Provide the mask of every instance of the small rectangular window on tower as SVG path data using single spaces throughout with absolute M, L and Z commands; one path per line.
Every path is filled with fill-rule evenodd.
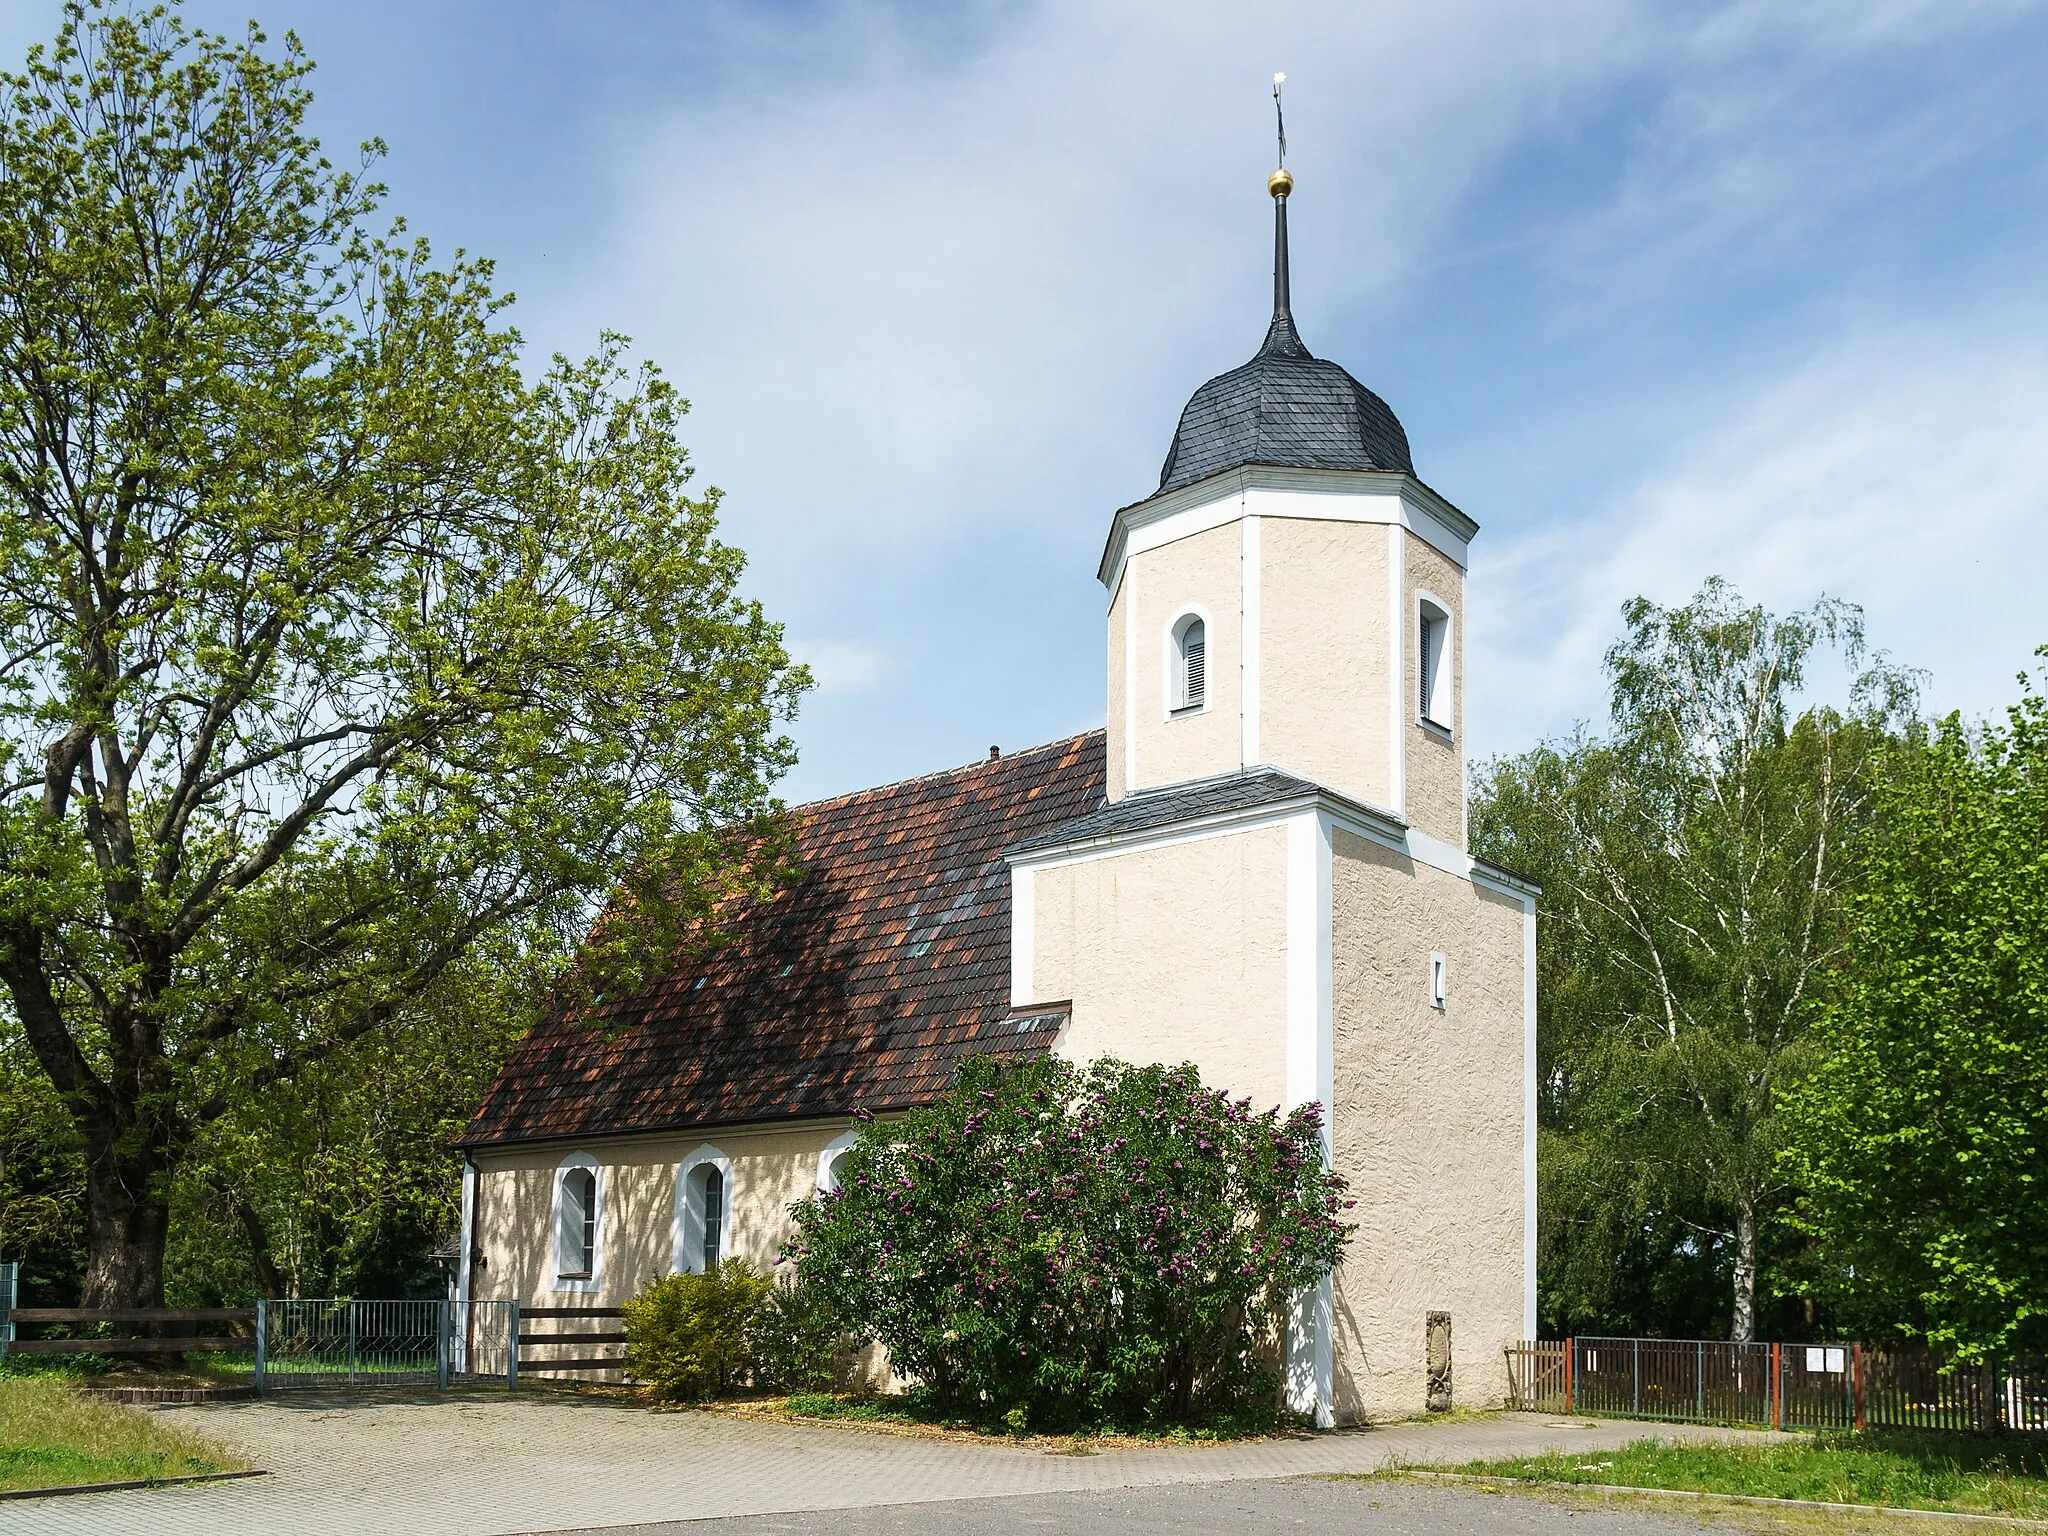
M 1447 958 L 1443 952 L 1433 952 L 1430 957 L 1429 977 L 1431 1007 L 1441 1012 L 1447 1008 L 1448 991 Z
M 1448 685 L 1449 659 L 1447 644 L 1450 626 L 1449 615 L 1425 597 L 1417 605 L 1417 641 L 1418 719 L 1448 731 L 1453 708 Z

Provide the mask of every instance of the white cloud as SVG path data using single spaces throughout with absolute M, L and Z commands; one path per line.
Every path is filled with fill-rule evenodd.
M 1300 178 L 1298 286 L 1312 343 L 1315 317 L 1391 283 L 1412 264 L 1470 176 L 1537 115 L 1635 47 L 1630 7 L 1615 0 L 1576 0 L 1538 12 L 1501 2 L 1371 11 L 1337 3 L 1269 8 L 1053 3 L 1010 12 L 957 57 L 939 58 L 887 11 L 849 7 L 831 13 L 830 42 L 806 41 L 800 81 L 762 71 L 776 57 L 769 24 L 727 14 L 724 27 L 749 69 L 644 121 L 622 125 L 600 173 L 614 178 L 622 216 L 577 292 L 553 301 L 549 329 L 587 330 L 621 315 L 699 404 L 692 434 L 710 476 L 739 485 L 775 535 L 894 555 L 904 540 L 982 528 L 1102 523 L 1111 505 L 1072 505 L 1076 481 L 1114 474 L 1118 500 L 1142 495 L 1163 454 L 1172 412 L 1200 378 L 1242 359 L 1261 331 L 1272 68 L 1290 69 L 1290 140 Z
M 1989 708 L 2034 640 L 2025 561 L 2039 562 L 2040 323 L 1984 314 L 2033 288 L 2039 243 L 2038 7 L 2019 0 L 1752 0 L 1677 8 L 1640 0 L 1447 0 L 1443 3 L 989 0 L 940 9 L 855 0 L 788 6 L 623 4 L 584 24 L 517 0 L 481 52 L 467 0 L 379 0 L 343 21 L 313 0 L 267 0 L 273 20 L 304 23 L 327 66 L 317 81 L 335 144 L 396 118 L 416 227 L 498 248 L 523 295 L 518 322 L 541 347 L 583 348 L 600 326 L 626 329 L 697 404 L 685 434 L 761 596 L 823 679 L 800 721 L 799 793 L 824 793 L 1060 733 L 1102 710 L 1101 596 L 1091 577 L 1111 509 L 1151 488 L 1178 408 L 1202 379 L 1248 355 L 1264 325 L 1273 70 L 1287 71 L 1297 307 L 1306 340 L 1383 392 L 1415 429 L 1424 475 L 1487 524 L 1474 574 L 1474 722 L 1485 746 L 1515 747 L 1600 709 L 1598 660 L 1624 595 L 1681 599 L 1716 569 L 1781 607 L 1830 589 L 1869 605 L 1874 638 L 1935 671 L 1936 696 Z M 1921 272 L 1895 253 L 1930 230 L 1946 238 Z M 38 36 L 54 28 L 56 0 L 21 0 Z M 513 210 L 482 240 L 470 198 Z M 224 0 L 190 0 L 194 14 L 233 28 Z M 381 43 L 397 27 L 411 49 L 396 74 Z M 1962 588 L 1990 594 L 1966 619 L 1949 607 Z M 1958 554 L 1961 529 L 1999 554 Z
M 1858 223 L 1868 226 L 1867 257 L 1910 231 L 1920 197 L 1961 173 L 1995 143 L 2029 126 L 2000 80 L 2023 55 L 2000 58 L 1990 33 L 2032 9 L 2021 0 L 1821 0 L 1793 6 L 1752 0 L 1707 10 L 1697 24 L 1660 28 L 1648 53 L 1648 71 L 1661 87 L 1624 127 L 1624 154 L 1610 198 L 1550 241 L 1549 259 L 1593 304 L 1688 302 L 1735 274 L 1812 273 L 1816 250 Z M 2022 64 L 2023 88 L 2031 94 L 2039 72 Z
M 587 236 L 579 281 L 544 298 L 542 335 L 624 323 L 697 402 L 690 441 L 774 610 L 819 642 L 824 689 L 805 714 L 806 792 L 946 758 L 963 708 L 984 733 L 1049 735 L 1100 700 L 1101 657 L 1088 577 L 1110 509 L 1149 490 L 1178 406 L 1201 379 L 1248 354 L 1263 323 L 1272 69 L 1288 71 L 1297 307 L 1307 339 L 1390 392 L 1373 367 L 1372 334 L 1432 323 L 1400 312 L 1423 273 L 1465 255 L 1448 244 L 1510 157 L 1599 121 L 1613 139 L 1613 180 L 1595 206 L 1536 233 L 1525 274 L 1568 272 L 1564 308 L 1532 326 L 1567 325 L 1571 306 L 1657 305 L 1659 324 L 1706 275 L 1811 271 L 1814 249 L 1908 185 L 1967 159 L 1996 103 L 1858 96 L 1841 74 L 1995 24 L 2009 6 L 1728 6 L 1682 17 L 1627 0 L 1531 7 L 1493 0 L 1424 7 L 1049 4 L 975 10 L 947 30 L 884 7 L 845 3 L 803 34 L 754 9 L 714 11 L 727 71 L 616 127 L 601 164 L 617 219 Z M 1936 695 L 1987 708 L 2026 648 L 2017 618 L 1968 642 L 1937 610 L 1975 562 L 1925 509 L 1950 502 L 1949 529 L 2011 544 L 2025 498 L 2041 487 L 2036 376 L 2020 344 L 1861 315 L 1844 289 L 1830 347 L 1786 373 L 1782 346 L 1727 364 L 1758 332 L 1725 315 L 1669 345 L 1713 360 L 1653 401 L 1589 394 L 1589 411 L 1647 416 L 1676 430 L 1639 484 L 1588 483 L 1600 513 L 1480 552 L 1473 641 L 1480 745 L 1512 747 L 1600 709 L 1598 660 L 1625 595 L 1683 599 L 1713 570 L 1780 607 L 1830 590 L 1866 603 L 1875 640 L 1936 671 Z M 2005 616 L 2027 607 L 2009 564 L 1989 574 Z M 983 695 L 977 678 L 1032 673 L 1030 694 Z M 1982 470 L 1978 485 L 1951 470 L 1963 443 Z M 1638 98 L 1625 124 L 1600 118 L 1604 101 Z M 1424 467 L 1456 486 L 1457 464 Z
M 818 693 L 836 698 L 871 693 L 890 671 L 888 659 L 878 647 L 858 639 L 790 637 L 786 644 L 791 655 L 810 669 Z
M 2041 573 L 2048 568 L 2048 326 L 2037 313 L 2009 313 L 1964 332 L 1909 327 L 1856 337 L 1760 387 L 1659 468 L 1592 515 L 1476 555 L 1470 714 L 1483 724 L 1482 752 L 1508 750 L 1605 711 L 1598 660 L 1617 629 L 1619 604 L 1639 592 L 1665 604 L 1685 601 L 1708 573 L 1726 574 L 1750 597 L 1780 611 L 1809 604 L 1823 592 L 1863 604 L 1870 643 L 1931 674 L 1929 705 L 1983 715 L 2015 697 L 2013 676 L 2048 637 L 2048 604 Z

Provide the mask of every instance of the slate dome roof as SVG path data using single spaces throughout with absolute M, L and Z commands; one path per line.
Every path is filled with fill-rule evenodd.
M 1264 342 L 1253 359 L 1202 384 L 1185 406 L 1160 476 L 1160 493 L 1245 465 L 1397 471 L 1414 474 L 1406 433 L 1388 405 L 1336 363 L 1313 356 L 1298 337 L 1290 311 L 1285 190 L 1276 194 L 1275 310 Z

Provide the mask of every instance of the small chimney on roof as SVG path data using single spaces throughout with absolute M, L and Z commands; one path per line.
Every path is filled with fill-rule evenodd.
M 990 761 L 994 761 L 999 760 L 1000 756 L 999 746 L 992 744 L 989 749 L 988 757 Z

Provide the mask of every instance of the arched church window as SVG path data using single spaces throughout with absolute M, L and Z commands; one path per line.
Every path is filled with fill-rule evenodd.
M 840 1184 L 840 1168 L 843 1160 L 858 1140 L 858 1130 L 848 1130 L 832 1140 L 820 1152 L 815 1186 L 821 1194 L 829 1194 L 837 1190 Z
M 557 1188 L 557 1280 L 587 1281 L 595 1274 L 599 1225 L 599 1192 L 596 1168 L 581 1160 L 566 1165 L 561 1171 Z
M 701 1234 L 701 1247 L 696 1257 L 700 1273 L 709 1274 L 715 1270 L 723 1257 L 723 1235 L 725 1208 L 725 1179 L 722 1170 L 714 1165 L 705 1165 L 697 1171 L 698 1230 Z
M 1189 614 L 1175 629 L 1175 682 L 1173 706 L 1174 711 L 1201 709 L 1206 701 L 1206 626 L 1199 616 Z

